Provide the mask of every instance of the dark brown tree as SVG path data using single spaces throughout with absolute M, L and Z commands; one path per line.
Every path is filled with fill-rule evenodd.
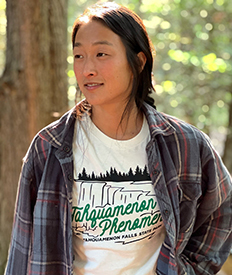
M 0 274 L 3 274 L 10 239 L 18 180 L 22 159 L 26 152 L 29 145 L 37 131 L 54 120 L 62 113 L 67 110 L 67 89 L 66 72 L 67 26 L 67 0 L 38 0 L 34 1 L 28 0 L 12 0 L 7 2 L 7 7 L 6 11 L 7 19 L 7 40 L 6 63 L 5 70 L 0 81 L 0 192 Z

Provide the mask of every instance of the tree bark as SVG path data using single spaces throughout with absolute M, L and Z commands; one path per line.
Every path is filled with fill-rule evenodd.
M 18 179 L 23 158 L 31 141 L 36 132 L 51 122 L 68 108 L 66 71 L 67 43 L 67 0 L 12 0 L 7 2 L 7 7 L 6 11 L 7 19 L 7 40 L 6 63 L 5 69 L 2 77 L 0 80 L 0 140 L 0 274 L 2 274 L 5 266 L 11 232 Z

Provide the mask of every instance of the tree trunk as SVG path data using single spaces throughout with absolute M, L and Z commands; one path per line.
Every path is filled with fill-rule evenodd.
M 224 150 L 223 160 L 227 168 L 231 175 L 232 175 L 232 98 L 229 105 L 229 119 L 228 132 L 226 138 Z M 231 88 L 231 99 L 232 97 L 232 86 Z
M 53 121 L 60 114 L 67 110 L 68 105 L 67 94 L 66 66 L 67 32 L 67 0 L 12 0 L 7 2 L 7 7 L 6 11 L 7 19 L 7 38 L 6 67 L 0 82 L 0 186 L 0 274 L 2 274 L 5 266 L 12 226 L 14 208 L 18 179 L 23 158 L 32 139 L 36 132 L 46 125 Z

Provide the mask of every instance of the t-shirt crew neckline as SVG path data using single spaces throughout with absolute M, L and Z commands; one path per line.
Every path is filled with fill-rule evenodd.
M 90 117 L 88 117 L 88 122 L 90 125 L 90 133 L 93 138 L 96 138 L 102 142 L 107 146 L 110 147 L 115 146 L 119 146 L 119 149 L 127 148 L 132 148 L 138 145 L 146 139 L 149 132 L 149 129 L 148 124 L 144 116 L 143 117 L 143 123 L 141 128 L 138 134 L 132 138 L 131 139 L 123 140 L 118 140 L 110 137 L 103 133 L 92 121 Z

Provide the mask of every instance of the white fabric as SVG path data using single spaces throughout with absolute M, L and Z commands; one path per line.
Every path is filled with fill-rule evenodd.
M 86 115 L 81 121 L 77 120 L 75 129 L 73 146 L 74 158 L 74 175 L 72 224 L 73 232 L 73 246 L 75 259 L 73 267 L 75 275 L 105 274 L 120 275 L 148 275 L 155 274 L 155 267 L 161 245 L 165 236 L 165 231 L 153 187 L 146 169 L 147 161 L 145 149 L 150 137 L 147 123 L 145 119 L 141 130 L 137 136 L 129 140 L 123 141 L 114 140 L 102 133 L 92 122 L 90 118 Z

